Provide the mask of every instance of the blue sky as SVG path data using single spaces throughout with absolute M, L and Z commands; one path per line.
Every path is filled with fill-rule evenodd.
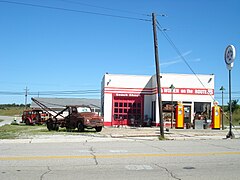
M 226 90 L 224 97 L 224 103 L 228 102 L 228 72 L 224 60 L 224 50 L 230 43 L 236 47 L 237 53 L 232 72 L 232 99 L 240 99 L 240 83 L 239 79 L 240 65 L 238 52 L 239 48 L 240 26 L 238 22 L 240 15 L 240 0 L 203 0 L 199 1 L 191 0 L 127 0 L 117 1 L 103 0 L 99 1 L 95 0 L 14 0 L 4 1 L 0 0 L 0 93 L 0 104 L 9 103 L 24 103 L 24 90 L 27 86 L 30 96 L 37 96 L 38 92 L 40 97 L 45 93 L 49 93 L 48 97 L 77 97 L 100 98 L 99 94 L 101 79 L 106 72 L 120 74 L 153 75 L 155 71 L 152 26 L 151 21 L 143 21 L 138 19 L 151 20 L 151 13 L 166 14 L 166 17 L 158 16 L 157 18 L 162 27 L 168 29 L 166 32 L 192 68 L 196 74 L 215 74 L 215 98 L 221 102 L 220 86 L 224 86 Z M 165 38 L 159 30 L 158 36 L 161 73 L 182 73 L 191 74 L 191 71 Z M 112 16 L 102 16 L 93 13 L 107 14 Z M 72 91 L 78 91 L 82 94 L 74 95 Z M 70 91 L 67 96 L 63 96 L 64 91 Z M 113 16 L 123 16 L 128 18 L 118 18 Z M 24 5 L 8 2 L 26 3 Z M 83 13 L 79 11 L 86 11 L 92 13 Z M 47 6 L 52 8 L 43 8 Z

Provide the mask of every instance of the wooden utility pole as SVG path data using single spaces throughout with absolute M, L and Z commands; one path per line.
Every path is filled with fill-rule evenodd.
M 158 47 L 157 33 L 156 24 L 156 17 L 155 13 L 152 13 L 153 32 L 154 38 L 154 44 L 155 58 L 156 74 L 158 97 L 158 102 L 159 116 L 160 130 L 160 134 L 161 138 L 164 138 L 164 130 L 163 123 L 162 102 L 161 91 L 160 74 L 159 62 Z

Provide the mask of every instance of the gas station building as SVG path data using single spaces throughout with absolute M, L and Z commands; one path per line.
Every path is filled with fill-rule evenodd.
M 158 95 L 156 81 L 156 75 L 151 76 L 139 75 L 133 75 L 111 74 L 106 73 L 103 77 L 101 85 L 101 108 L 104 118 L 104 126 L 111 126 L 122 125 L 133 126 L 159 126 Z M 163 73 L 160 75 L 161 81 L 161 93 L 163 108 L 162 107 L 164 125 L 168 127 L 171 120 L 175 121 L 175 105 L 181 102 L 184 108 L 184 124 L 193 123 L 194 119 L 199 116 L 203 116 L 209 120 L 211 116 L 211 110 L 214 100 L 214 75 L 204 75 L 200 74 L 196 75 L 188 74 L 173 74 Z

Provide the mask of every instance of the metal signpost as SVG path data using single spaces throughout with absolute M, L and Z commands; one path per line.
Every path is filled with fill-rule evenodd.
M 172 104 L 171 111 L 171 128 L 173 128 L 173 91 L 175 87 L 174 87 L 172 83 L 170 87 L 169 87 L 171 90 L 171 106 Z
M 221 87 L 222 88 L 218 89 L 222 91 L 222 108 L 221 106 L 222 111 L 221 120 L 222 126 L 222 130 L 224 130 L 224 123 L 223 119 L 224 111 L 223 98 L 223 93 L 225 89 L 222 85 Z
M 232 45 L 230 45 L 226 48 L 225 53 L 225 57 L 224 55 L 226 66 L 227 64 L 227 68 L 229 71 L 229 106 L 230 104 L 229 110 L 230 108 L 229 117 L 229 131 L 227 135 L 226 134 L 226 138 L 233 138 L 235 137 L 232 131 L 232 108 L 231 91 L 231 71 L 233 67 L 233 63 L 235 59 L 236 55 L 236 51 L 234 46 Z

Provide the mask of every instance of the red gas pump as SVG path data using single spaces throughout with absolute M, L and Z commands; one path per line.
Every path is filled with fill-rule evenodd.
M 220 130 L 221 122 L 221 110 L 219 106 L 218 105 L 214 105 L 212 108 L 212 124 L 211 122 L 212 129 Z
M 176 119 L 175 128 L 178 129 L 183 129 L 184 127 L 184 106 L 180 103 L 178 103 L 177 107 L 176 105 L 175 114 L 176 118 L 174 119 Z

